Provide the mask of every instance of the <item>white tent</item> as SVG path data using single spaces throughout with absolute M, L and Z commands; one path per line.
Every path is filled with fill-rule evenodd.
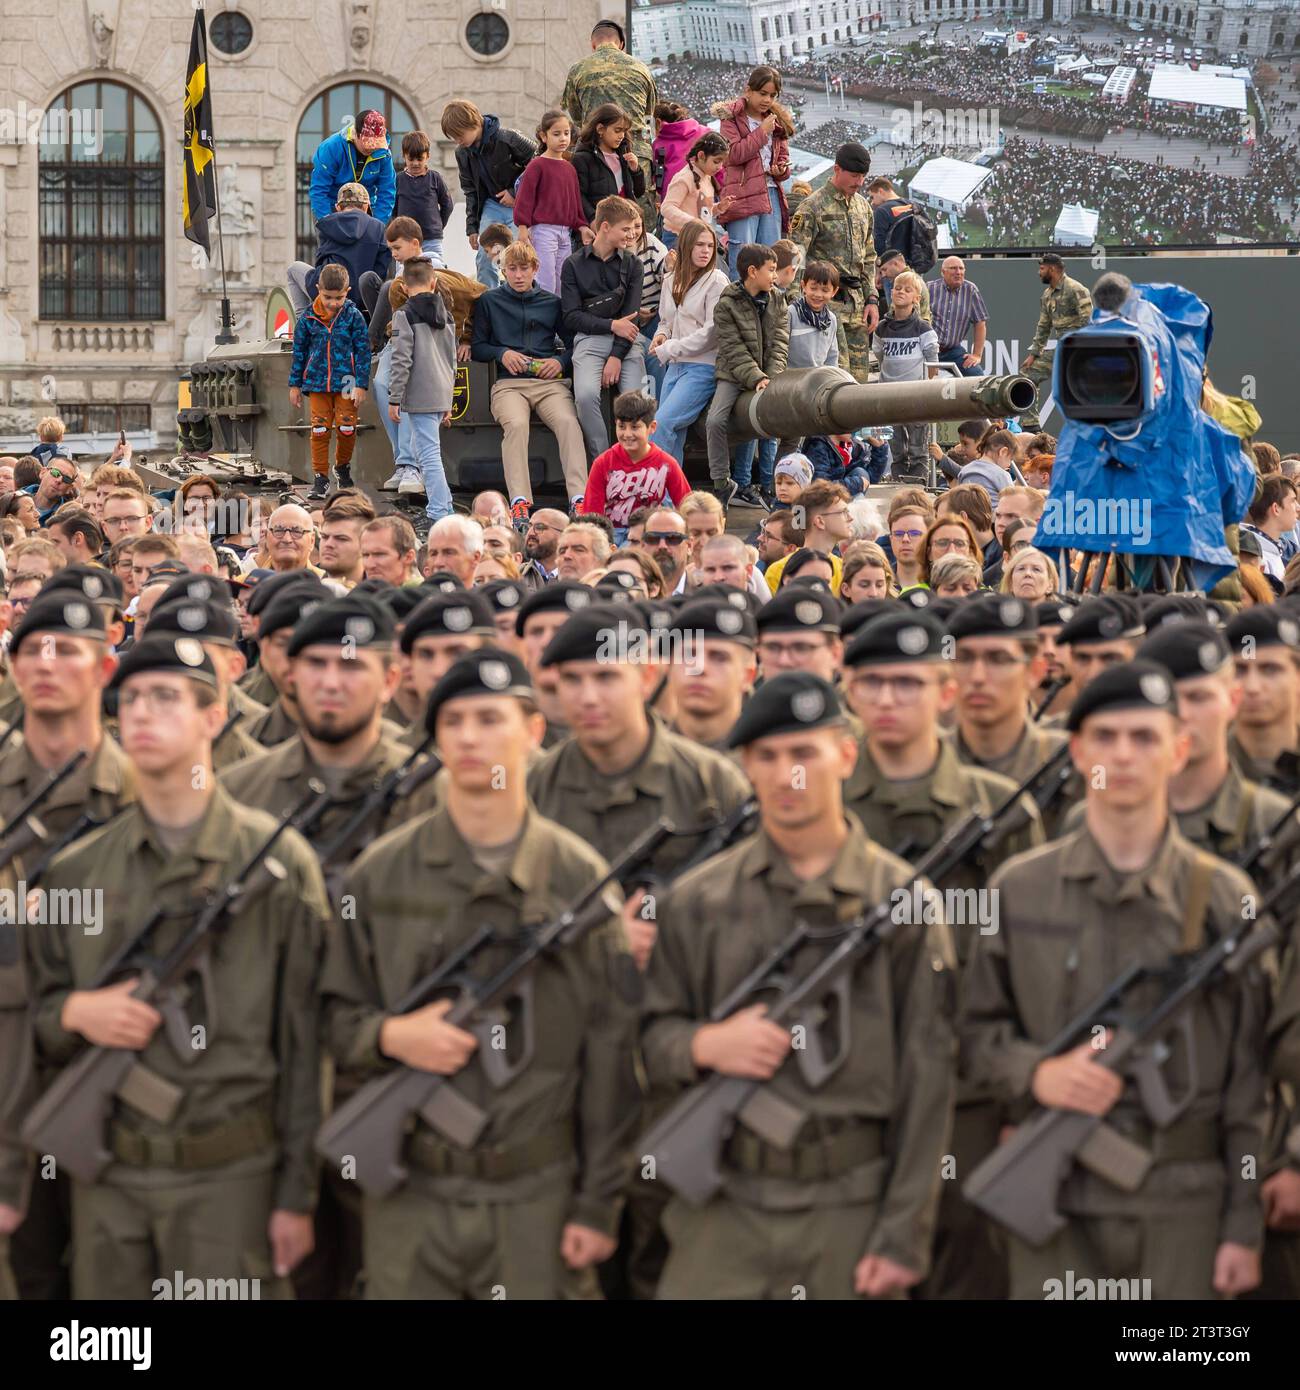
M 1089 71 L 1094 66 L 1092 60 L 1081 55 L 1056 60 L 1054 67 L 1054 75 L 1058 76 Z
M 945 157 L 940 157 L 927 161 L 912 178 L 909 187 L 910 197 L 944 213 L 953 212 L 963 214 L 978 191 L 992 175 L 992 169 L 976 164 Z
M 1152 102 L 1189 106 L 1208 112 L 1226 110 L 1247 111 L 1246 83 L 1238 77 L 1221 75 L 1180 65 L 1161 64 L 1155 67 L 1150 80 L 1149 97 Z
M 1095 245 L 1099 221 L 1099 213 L 1078 204 L 1064 204 L 1055 225 L 1052 240 L 1054 245 L 1089 247 Z

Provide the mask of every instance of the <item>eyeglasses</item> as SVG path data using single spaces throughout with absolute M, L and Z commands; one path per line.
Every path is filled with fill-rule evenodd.
M 847 505 L 839 508 L 826 511 L 821 514 L 826 517 L 839 516 L 846 516 L 850 513 Z
M 156 714 L 166 714 L 177 708 L 181 702 L 182 694 L 180 690 L 164 687 L 145 690 L 131 689 L 122 690 L 119 696 L 119 708 L 131 708 L 140 703 Z
M 910 703 L 916 701 L 927 684 L 922 678 L 908 675 L 894 676 L 886 676 L 868 673 L 855 678 L 854 683 L 868 698 L 876 699 L 892 689 L 895 699 L 900 703 Z
M 799 661 L 809 660 L 819 652 L 825 650 L 826 642 L 820 644 L 808 642 L 775 643 L 768 641 L 760 641 L 757 648 L 760 658 L 767 660 L 776 660 L 789 659 Z
M 1025 658 L 1015 653 L 1003 650 L 997 650 L 985 652 L 977 652 L 958 647 L 954 655 L 955 666 L 969 668 L 982 661 L 990 670 L 1004 671 L 1016 666 L 1024 664 Z
M 924 532 L 919 529 L 910 529 L 906 530 L 893 530 L 889 533 L 894 540 L 909 540 L 914 541 L 918 540 L 923 536 Z
M 8 600 L 12 608 L 16 611 L 24 611 L 32 603 L 35 596 L 31 596 L 24 598 L 11 598 Z
M 104 528 L 125 526 L 145 522 L 147 517 L 141 516 L 121 516 L 117 517 L 103 517 L 101 523 Z
M 289 537 L 299 541 L 311 533 L 309 529 L 297 527 L 281 526 L 268 527 L 269 534 L 278 538 Z
M 969 550 L 969 544 L 964 535 L 950 538 L 934 538 L 931 543 L 931 549 L 936 551 Z
M 550 524 L 537 521 L 530 521 L 528 528 L 528 532 L 537 531 L 555 531 L 562 530 L 563 528 Z
M 683 543 L 688 539 L 685 535 L 674 532 L 646 532 L 643 536 L 643 542 L 654 545 L 661 544 L 676 546 Z

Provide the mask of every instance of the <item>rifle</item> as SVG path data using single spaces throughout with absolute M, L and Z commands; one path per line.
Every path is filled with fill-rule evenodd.
M 1262 861 L 1276 845 L 1277 838 L 1288 825 L 1300 808 L 1300 792 L 1290 800 L 1285 809 L 1252 844 L 1244 846 L 1233 856 L 1231 861 L 1248 874 L 1252 874 Z
M 24 876 L 25 887 L 29 890 L 38 886 L 54 858 L 64 849 L 84 835 L 101 828 L 122 813 L 131 802 L 119 806 L 103 819 L 98 819 L 87 811 L 50 845 L 32 870 Z
M 73 774 L 88 757 L 87 750 L 81 749 L 72 755 L 36 792 L 32 794 L 0 832 L 0 869 L 5 868 L 17 857 L 48 836 L 45 827 L 35 816 L 35 812 L 57 788 Z
M 169 912 L 157 908 L 138 932 L 101 969 L 92 988 L 102 988 L 129 966 L 139 965 L 140 975 L 131 997 L 157 1005 L 167 1021 L 169 1039 L 180 1060 L 198 1060 L 188 1035 L 177 1036 L 180 1009 L 167 1004 L 191 973 L 200 973 L 212 1009 L 207 1018 L 216 1020 L 207 966 L 212 940 L 267 876 L 284 879 L 286 869 L 270 855 L 277 841 L 292 824 L 296 809 L 286 814 L 238 871 L 197 912 L 191 925 L 161 959 L 147 958 L 141 950 Z M 144 1072 L 133 1050 L 91 1045 L 65 1067 L 26 1117 L 20 1134 L 25 1144 L 39 1153 L 53 1155 L 57 1164 L 85 1183 L 94 1183 L 113 1158 L 103 1138 L 115 1096 Z M 159 1078 L 152 1079 L 170 1093 L 170 1112 L 159 1121 L 168 1123 L 184 1093 Z
M 805 1047 L 794 1054 L 808 1087 L 818 1089 L 846 1062 L 851 1047 L 847 1029 L 850 982 L 855 969 L 897 931 L 893 903 L 886 900 L 844 926 L 819 932 L 798 921 L 783 941 L 710 1012 L 710 1022 L 720 1023 L 760 995 L 775 995 L 767 1017 L 782 1024 L 805 1021 Z M 774 1146 L 788 1151 L 806 1121 L 807 1113 L 771 1090 L 769 1083 L 717 1073 L 688 1090 L 642 1138 L 642 1153 L 654 1156 L 656 1176 L 693 1205 L 704 1205 L 722 1185 L 721 1148 L 738 1120 Z M 942 882 L 975 848 L 984 843 L 1023 795 L 1051 786 L 1059 768 L 1068 764 L 1068 753 L 1062 748 L 988 814 L 973 810 L 952 826 L 914 866 L 915 881 Z M 791 979 L 786 969 L 802 946 L 822 942 L 832 943 L 823 958 L 801 978 Z M 840 1045 L 834 1056 L 824 1050 L 819 1016 L 827 995 L 834 998 L 832 1017 L 838 1018 Z
M 1032 713 L 1032 719 L 1036 722 L 1041 718 L 1060 692 L 1070 683 L 1070 676 L 1060 675 L 1051 679 L 1045 687 L 1046 693 L 1038 706 Z
M 486 1080 L 497 1090 L 508 1084 L 531 1063 L 533 1047 L 532 971 L 550 951 L 576 942 L 608 910 L 590 911 L 610 885 L 650 881 L 645 868 L 666 839 L 701 836 L 700 826 L 676 831 L 661 819 L 640 835 L 600 880 L 552 919 L 525 936 L 518 953 L 486 980 L 475 980 L 469 971 L 485 947 L 500 943 L 491 926 L 482 926 L 400 999 L 390 1013 L 401 1016 L 422 1007 L 443 990 L 460 990 L 445 1021 L 474 1032 L 480 1039 L 479 1057 Z M 401 1186 L 409 1174 L 401 1154 L 413 1114 L 461 1149 L 472 1149 L 490 1120 L 489 1115 L 460 1092 L 442 1075 L 399 1065 L 362 1086 L 328 1118 L 316 1137 L 316 1153 L 337 1167 L 351 1159 L 356 1180 L 365 1193 L 383 1198 Z M 756 808 L 747 801 L 724 820 L 705 829 L 697 851 L 673 876 L 681 875 L 737 837 Z M 517 1000 L 523 1042 L 518 1061 L 511 1063 L 493 1043 L 492 1030 L 500 1018 L 488 1012 L 502 1007 Z
M 1139 965 L 1131 966 L 1049 1044 L 1044 1056 L 1055 1055 L 1071 1045 L 1080 1034 L 1100 1024 L 1101 1018 L 1137 981 L 1156 978 L 1172 981 L 1163 995 L 1147 1012 L 1131 1021 L 1119 1016 L 1112 1039 L 1095 1062 L 1113 1072 L 1126 1071 L 1136 1082 L 1140 1101 L 1152 1123 L 1163 1130 L 1176 1121 L 1195 1100 L 1197 1081 L 1189 1007 L 1204 990 L 1226 977 L 1232 977 L 1279 940 L 1277 928 L 1244 922 L 1208 947 L 1156 969 Z M 1067 1223 L 1056 1209 L 1058 1190 L 1076 1161 L 1125 1191 L 1137 1191 L 1152 1165 L 1152 1156 L 1096 1116 L 1070 1110 L 1041 1107 L 974 1169 L 961 1190 L 967 1200 L 1032 1246 L 1042 1246 Z M 1183 1096 L 1171 1098 L 1160 1067 L 1171 1051 L 1165 1040 L 1173 1023 L 1187 1052 L 1189 1080 Z M 1265 899 L 1259 916 L 1267 916 L 1300 881 L 1300 865 Z

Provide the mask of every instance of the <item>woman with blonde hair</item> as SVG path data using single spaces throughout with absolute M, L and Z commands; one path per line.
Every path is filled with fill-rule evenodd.
M 512 555 L 488 553 L 479 560 L 473 576 L 472 587 L 480 587 L 488 583 L 501 579 L 518 580 L 520 576 L 517 564 Z
M 954 553 L 940 556 L 931 568 L 930 587 L 937 598 L 963 598 L 975 593 L 981 586 L 982 567 L 966 555 Z
M 871 598 L 892 598 L 897 596 L 898 588 L 887 558 L 880 546 L 871 541 L 858 541 L 851 544 L 844 558 L 840 591 L 840 597 L 848 604 Z
M 1059 574 L 1056 564 L 1047 554 L 1031 546 L 1020 550 L 1013 554 L 1005 568 L 999 590 L 1031 603 L 1044 601 L 1059 590 Z

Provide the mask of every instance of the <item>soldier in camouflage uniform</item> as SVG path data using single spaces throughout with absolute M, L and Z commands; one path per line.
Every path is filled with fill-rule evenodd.
M 1041 391 L 1043 381 L 1050 381 L 1056 341 L 1062 333 L 1084 326 L 1090 321 L 1093 308 L 1091 294 L 1085 286 L 1066 275 L 1062 258 L 1055 253 L 1047 253 L 1039 259 L 1039 277 L 1046 288 L 1042 291 L 1040 315 L 1033 340 L 1021 368 Z M 1033 432 L 1042 429 L 1036 404 L 1020 415 L 1022 430 Z
M 848 346 L 847 368 L 860 383 L 868 381 L 870 340 L 879 320 L 879 297 L 876 285 L 877 258 L 874 242 L 873 208 L 858 195 L 870 166 L 869 153 L 859 144 L 850 141 L 836 151 L 834 170 L 828 182 L 802 202 L 790 226 L 790 238 L 804 250 L 804 265 L 814 260 L 833 263 L 841 279 L 833 303 Z
M 622 27 L 615 21 L 606 19 L 598 22 L 591 35 L 593 52 L 569 70 L 560 103 L 580 129 L 600 105 L 613 102 L 628 116 L 630 123 L 629 139 L 632 150 L 646 174 L 646 192 L 636 201 L 641 210 L 646 230 L 653 230 L 657 219 L 651 142 L 653 137 L 652 114 L 658 98 L 654 76 L 644 62 L 627 53 Z

